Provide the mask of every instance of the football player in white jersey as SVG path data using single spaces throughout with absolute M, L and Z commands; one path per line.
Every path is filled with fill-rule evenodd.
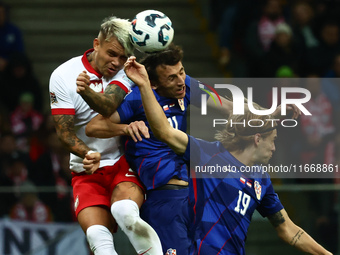
M 126 60 L 133 50 L 129 40 L 128 30 L 130 25 L 130 21 L 112 17 L 103 20 L 98 37 L 93 40 L 93 49 L 88 50 L 81 56 L 73 58 L 56 68 L 50 77 L 50 96 L 52 113 L 58 136 L 67 149 L 71 152 L 70 167 L 73 176 L 72 183 L 75 206 L 75 212 L 79 223 L 85 233 L 91 249 L 95 255 L 108 255 L 117 254 L 114 248 L 113 237 L 112 233 L 116 230 L 115 220 L 128 237 L 138 254 L 162 254 L 161 244 L 155 231 L 139 217 L 139 208 L 144 200 L 144 188 L 137 176 L 129 167 L 120 147 L 118 138 L 99 139 L 85 136 L 85 126 L 97 113 L 95 108 L 91 109 L 83 99 L 100 101 L 102 105 L 112 105 L 106 109 L 109 117 L 120 104 L 133 85 L 122 69 Z M 90 76 L 90 85 L 80 90 L 76 86 L 77 76 L 84 71 Z M 84 170 L 83 165 L 83 159 L 93 164 L 93 169 Z M 126 125 L 123 130 L 126 135 L 134 129 Z

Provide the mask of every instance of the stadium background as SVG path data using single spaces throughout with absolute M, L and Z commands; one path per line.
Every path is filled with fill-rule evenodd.
M 175 32 L 174 42 L 183 47 L 185 56 L 183 62 L 187 73 L 193 77 L 221 77 L 246 76 L 244 59 L 236 54 L 228 65 L 220 65 L 219 60 L 219 48 L 217 34 L 211 25 L 211 5 L 219 1 L 197 0 L 146 0 L 142 1 L 134 0 L 117 0 L 113 1 L 101 0 L 94 1 L 90 0 L 5 0 L 10 6 L 10 20 L 19 27 L 23 33 L 26 52 L 32 63 L 34 71 L 40 83 L 43 94 L 43 113 L 49 113 L 48 81 L 51 72 L 59 65 L 70 58 L 81 54 L 86 50 L 92 47 L 92 40 L 96 37 L 100 23 L 104 17 L 113 14 L 121 18 L 133 19 L 134 14 L 146 9 L 155 9 L 163 12 L 171 18 Z M 283 180 L 274 180 L 275 188 L 292 219 L 309 233 L 319 242 L 336 254 L 340 253 L 338 231 L 339 203 L 338 198 L 339 186 L 335 184 L 321 184 L 305 185 Z M 269 254 L 301 254 L 282 242 L 276 235 L 274 230 L 266 219 L 262 219 L 260 215 L 254 215 L 249 231 L 246 247 L 248 255 Z M 135 254 L 124 235 L 120 233 L 115 239 L 118 253 L 124 255 Z M 311 208 L 310 201 L 317 195 L 332 199 L 331 208 Z M 40 187 L 39 194 L 51 190 L 55 187 Z M 282 1 L 284 6 L 288 8 L 292 1 Z M 8 188 L 1 186 L 1 192 L 8 192 Z M 324 215 L 324 210 L 331 211 L 331 214 Z M 174 228 L 168 231 L 176 231 Z

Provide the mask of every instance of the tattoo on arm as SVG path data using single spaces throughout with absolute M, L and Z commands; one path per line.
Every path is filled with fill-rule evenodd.
M 89 149 L 87 145 L 81 140 L 76 136 L 74 129 L 74 116 L 72 115 L 54 115 L 53 118 L 58 136 L 64 146 L 72 153 L 78 156 L 83 158 Z
M 298 241 L 299 241 L 301 237 L 304 233 L 304 231 L 300 230 L 295 234 L 295 235 L 290 242 L 291 245 L 294 246 L 295 246 Z
M 126 93 L 123 89 L 116 85 L 108 85 L 106 89 L 104 94 L 93 92 L 91 94 L 87 95 L 82 95 L 83 98 L 88 104 L 92 109 L 101 114 L 105 117 L 108 117 L 112 115 L 116 110 L 119 106 L 123 100 L 126 94 Z
M 123 100 L 126 94 L 126 92 L 120 87 L 116 85 L 109 85 L 105 90 L 105 94 L 103 95 L 108 95 L 111 100 L 109 103 L 114 105 L 115 109 L 117 109 Z
M 285 219 L 280 211 L 272 215 L 268 216 L 268 218 L 271 223 L 275 228 L 279 226 L 281 224 L 285 222 Z

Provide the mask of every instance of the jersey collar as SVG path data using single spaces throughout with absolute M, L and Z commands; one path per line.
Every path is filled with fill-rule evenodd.
M 92 49 L 87 50 L 83 55 L 81 61 L 82 59 L 82 62 L 87 71 L 94 74 L 99 78 L 102 78 L 102 75 L 100 74 L 92 67 L 87 58 L 87 55 L 94 51 L 93 47 Z

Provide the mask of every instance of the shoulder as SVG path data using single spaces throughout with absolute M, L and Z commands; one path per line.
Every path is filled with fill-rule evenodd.
M 81 58 L 80 57 L 76 57 L 67 61 L 56 68 L 52 73 L 49 82 L 49 86 L 50 90 L 54 93 L 69 93 L 71 94 L 76 93 L 76 79 L 80 72 L 84 71 L 84 67 L 81 62 Z
M 53 71 L 51 75 L 51 79 L 54 78 L 61 78 L 65 79 L 70 78 L 71 80 L 74 76 L 76 78 L 83 69 L 84 71 L 84 67 L 81 61 L 81 57 L 79 56 L 77 57 L 75 57 L 65 62 L 60 65 Z M 75 78 L 74 81 L 75 83 Z
M 223 146 L 219 141 L 214 141 L 212 142 L 208 141 L 188 135 L 190 146 L 198 147 L 201 151 L 205 151 L 209 154 L 215 154 L 219 152 L 225 152 L 226 150 Z
M 84 66 L 81 61 L 81 56 L 77 56 L 77 57 L 72 58 L 65 62 L 61 64 L 52 72 L 52 77 L 53 75 L 62 76 L 70 76 L 68 75 L 78 76 L 79 73 L 78 72 L 79 69 L 84 70 Z
M 189 75 L 186 75 L 185 82 L 186 85 L 189 86 L 190 86 L 190 82 L 191 78 Z
M 185 82 L 186 86 L 190 87 L 196 85 L 194 86 L 198 86 L 200 83 L 197 79 L 190 77 L 192 76 L 186 75 Z
M 126 93 L 130 92 L 132 87 L 135 87 L 135 85 L 133 81 L 128 78 L 123 69 L 122 69 L 115 75 L 109 83 L 110 84 L 114 84 L 120 86 Z
M 220 161 L 223 159 L 221 155 L 224 155 L 225 149 L 223 150 L 224 146 L 222 149 L 220 142 L 216 141 L 217 142 L 211 142 L 188 135 L 188 144 L 184 155 L 184 159 L 186 162 L 190 162 L 191 165 L 205 165 L 209 163 L 214 162 Z
M 140 91 L 138 87 L 136 86 L 131 89 L 133 90 L 130 90 L 127 94 L 124 99 L 129 101 L 130 100 L 140 100 L 140 101 L 142 100 L 141 97 Z

